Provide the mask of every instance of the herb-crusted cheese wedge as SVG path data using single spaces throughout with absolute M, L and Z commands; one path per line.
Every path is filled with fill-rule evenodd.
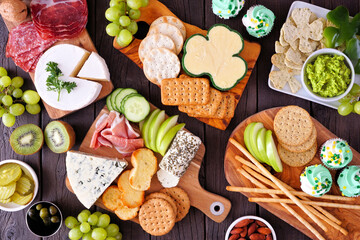
M 195 156 L 201 144 L 200 138 L 196 136 L 191 133 L 184 130 L 180 130 L 176 135 L 171 145 L 159 165 L 160 169 L 158 172 L 158 178 L 164 187 L 173 187 L 177 185 L 179 180 L 185 173 L 190 163 Z M 169 174 L 173 176 L 171 181 L 169 182 L 167 177 L 162 177 Z
M 66 163 L 67 175 L 73 190 L 79 200 L 86 208 L 90 208 L 111 184 L 127 166 L 127 162 L 123 160 L 114 159 L 96 156 L 93 155 L 75 151 L 67 151 Z
M 210 78 L 214 87 L 222 91 L 229 90 L 236 86 L 239 81 L 244 78 L 247 72 L 247 62 L 239 56 L 239 55 L 243 48 L 244 44 L 242 36 L 236 31 L 231 29 L 227 26 L 222 24 L 216 24 L 209 29 L 206 37 L 199 34 L 192 35 L 184 44 L 184 54 L 182 60 L 182 65 L 186 73 L 194 77 L 198 77 L 204 75 L 208 75 Z

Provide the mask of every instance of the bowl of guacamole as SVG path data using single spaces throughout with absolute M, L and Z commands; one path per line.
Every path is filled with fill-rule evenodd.
M 304 89 L 313 97 L 318 100 L 327 102 L 339 100 L 347 95 L 353 86 L 355 78 L 355 73 L 354 68 L 349 58 L 343 53 L 335 49 L 329 49 L 327 48 L 316 51 L 307 58 L 302 68 L 301 78 Z

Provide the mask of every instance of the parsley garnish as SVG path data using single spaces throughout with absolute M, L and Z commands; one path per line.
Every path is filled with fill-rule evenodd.
M 50 73 L 46 81 L 47 91 L 54 91 L 58 93 L 58 101 L 60 100 L 60 96 L 61 90 L 65 89 L 69 93 L 77 86 L 75 82 L 66 82 L 59 79 L 59 77 L 63 76 L 62 72 L 61 71 L 58 67 L 58 63 L 52 62 L 48 62 L 47 64 L 46 71 Z

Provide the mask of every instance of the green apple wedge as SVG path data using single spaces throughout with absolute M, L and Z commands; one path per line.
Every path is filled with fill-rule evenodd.
M 181 123 L 173 127 L 166 133 L 161 142 L 160 147 L 158 150 L 159 153 L 163 156 L 164 156 L 172 141 L 176 135 L 178 131 L 184 128 L 185 127 L 185 123 Z
M 261 157 L 264 162 L 265 163 L 271 166 L 271 165 L 266 153 L 266 129 L 264 128 L 262 128 L 258 131 L 256 139 L 257 147 L 257 148 Z
M 154 152 L 158 152 L 158 150 L 156 148 L 156 139 L 159 128 L 161 125 L 165 120 L 165 112 L 166 111 L 162 110 L 152 119 L 152 121 L 149 126 L 149 130 L 148 135 L 149 133 L 149 143 L 150 149 L 154 151 Z
M 253 149 L 251 148 L 250 141 L 250 130 L 252 126 L 256 124 L 255 122 L 248 124 L 246 128 L 245 127 L 244 136 L 244 140 L 246 147 L 251 154 L 251 155 L 255 157 L 255 155 Z
M 161 142 L 166 133 L 173 127 L 177 124 L 178 117 L 179 117 L 178 115 L 174 115 L 165 120 L 161 125 L 157 133 L 156 140 L 156 149 L 159 149 L 161 144 Z
M 254 156 L 259 162 L 263 163 L 265 162 L 262 158 L 257 147 L 257 135 L 260 129 L 264 128 L 263 123 L 259 122 L 256 122 L 254 125 L 253 124 L 249 130 L 249 141 L 251 148 L 253 151 L 255 155 Z
M 272 131 L 267 129 L 265 138 L 266 144 L 266 153 L 269 160 L 273 169 L 277 172 L 282 172 L 283 170 L 283 168 L 281 160 L 278 154 L 276 146 L 274 140 L 272 136 Z
M 144 141 L 145 146 L 148 148 L 150 148 L 149 141 L 149 132 L 150 124 L 154 118 L 160 111 L 161 110 L 157 109 L 152 112 L 151 112 L 145 121 L 142 127 L 142 129 L 141 134 Z

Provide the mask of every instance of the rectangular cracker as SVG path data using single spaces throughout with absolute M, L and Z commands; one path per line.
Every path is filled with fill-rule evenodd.
M 224 118 L 233 118 L 235 112 L 236 106 L 236 102 L 235 95 L 231 93 L 226 93 L 226 96 L 225 96 L 227 100 L 228 104 L 227 105 L 225 116 Z
M 225 117 L 228 105 L 227 93 L 222 93 L 222 98 L 220 103 L 217 109 L 215 114 L 211 116 L 212 118 L 221 119 Z M 187 114 L 191 117 L 201 117 L 203 116 L 198 116 L 200 115 L 196 113 L 194 114 Z
M 208 104 L 202 105 L 181 105 L 178 107 L 179 111 L 186 113 L 190 116 L 203 117 L 207 118 L 211 118 L 215 115 L 218 108 L 221 102 L 222 98 L 222 93 L 219 91 L 215 89 L 211 88 L 210 95 L 210 100 Z
M 186 77 L 188 78 L 177 78 L 163 79 L 161 86 L 161 100 L 164 105 L 204 105 L 210 102 L 210 84 L 208 80 L 204 78 L 192 78 Z

